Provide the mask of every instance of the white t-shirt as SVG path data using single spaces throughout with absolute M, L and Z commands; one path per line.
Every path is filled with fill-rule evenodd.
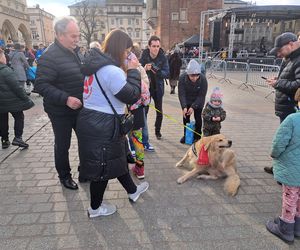
M 107 96 L 118 114 L 125 114 L 125 104 L 120 101 L 114 96 L 123 88 L 126 83 L 126 75 L 124 71 L 120 68 L 113 65 L 108 65 L 103 67 L 99 70 L 96 73 L 100 83 Z M 114 114 L 112 109 L 102 92 L 96 80 L 95 75 L 90 75 L 92 76 L 85 77 L 84 85 L 83 100 L 83 105 L 85 108 L 94 110 L 110 114 Z

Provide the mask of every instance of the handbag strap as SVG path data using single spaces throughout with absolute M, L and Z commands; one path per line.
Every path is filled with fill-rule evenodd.
M 121 120 L 121 118 L 120 117 L 113 106 L 110 100 L 107 96 L 105 92 L 100 83 L 96 73 L 94 74 L 99 87 L 100 87 L 101 90 L 103 94 L 110 106 L 113 111 L 115 116 L 119 119 L 120 122 Z

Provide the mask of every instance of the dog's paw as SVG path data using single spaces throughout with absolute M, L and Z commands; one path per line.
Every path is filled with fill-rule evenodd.
M 177 184 L 182 184 L 184 182 L 184 178 L 182 177 L 181 177 L 177 179 Z

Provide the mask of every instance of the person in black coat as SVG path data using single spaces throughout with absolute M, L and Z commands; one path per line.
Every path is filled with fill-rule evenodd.
M 201 138 L 200 136 L 202 127 L 202 115 L 201 117 L 203 107 L 205 102 L 205 98 L 207 93 L 207 80 L 205 76 L 201 72 L 201 68 L 199 64 L 196 60 L 192 59 L 189 63 L 187 67 L 186 72 L 180 75 L 179 79 L 178 90 L 178 95 L 182 109 L 183 117 L 183 124 L 185 125 L 190 122 L 190 117 L 194 112 L 195 124 L 195 130 L 198 134 L 194 134 L 194 140 L 197 140 Z M 180 139 L 180 143 L 185 143 L 185 127 L 184 129 L 184 136 Z
M 276 37 L 274 47 L 269 54 L 274 55 L 278 57 L 284 58 L 277 77 L 273 77 L 266 80 L 269 85 L 275 89 L 275 115 L 279 117 L 281 124 L 287 116 L 291 114 L 296 112 L 296 104 L 294 100 L 294 96 L 297 90 L 300 86 L 300 42 L 295 34 L 287 32 Z M 263 169 L 268 173 L 273 174 L 273 168 L 268 166 Z
M 19 85 L 15 72 L 11 68 L 6 65 L 6 58 L 4 54 L 4 51 L 0 49 L 0 130 L 2 146 L 3 149 L 8 148 L 10 144 L 9 137 L 9 130 L 8 113 L 11 113 L 15 120 L 14 129 L 15 137 L 12 142 L 13 145 L 18 146 L 26 149 L 29 145 L 23 141 L 22 137 L 23 133 L 24 125 L 24 115 L 23 111 L 29 109 L 35 105 L 29 98 L 26 94 L 23 87 Z
M 54 151 L 55 155 L 55 166 L 61 182 L 66 188 L 73 189 L 78 189 L 77 185 L 73 180 L 71 176 L 71 171 L 69 159 L 69 151 L 71 140 L 72 129 L 76 130 L 76 126 L 77 116 L 82 105 L 83 82 L 84 78 L 80 70 L 81 62 L 77 54 L 79 49 L 78 44 L 80 36 L 80 31 L 75 18 L 71 17 L 64 17 L 57 20 L 54 26 L 56 36 L 55 40 L 44 52 L 39 59 L 37 69 L 35 84 L 35 89 L 39 94 L 43 96 L 44 105 L 44 109 L 51 121 L 55 139 Z
M 157 139 L 162 139 L 161 129 L 163 117 L 162 112 L 163 114 L 163 110 L 162 103 L 163 105 L 164 85 L 164 79 L 169 78 L 169 66 L 167 58 L 164 52 L 161 47 L 160 38 L 156 36 L 151 36 L 148 42 L 148 48 L 144 50 L 141 57 L 140 62 L 146 71 L 150 82 L 150 92 L 151 96 L 154 101 L 155 108 L 160 111 L 156 111 L 155 130 L 155 134 Z M 147 108 L 146 111 L 147 114 Z
M 136 57 L 129 56 L 131 48 L 133 44 L 131 39 L 125 32 L 116 29 L 110 32 L 106 37 L 103 44 L 103 53 L 97 48 L 91 49 L 85 58 L 82 68 L 82 72 L 86 77 L 84 83 L 84 95 L 83 93 L 84 106 L 78 117 L 77 130 L 77 134 L 79 142 L 79 153 L 81 165 L 81 174 L 90 180 L 90 195 L 91 199 L 88 214 L 90 218 L 101 216 L 107 216 L 116 212 L 116 206 L 112 204 L 103 203 L 103 196 L 109 180 L 117 178 L 128 194 L 128 198 L 135 203 L 140 195 L 148 189 L 149 184 L 145 181 L 139 185 L 135 185 L 129 173 L 127 158 L 128 145 L 126 135 L 122 134 L 120 130 L 120 123 L 119 119 L 124 116 L 126 104 L 134 104 L 141 96 L 141 77 L 137 68 L 139 63 Z M 116 114 L 112 111 L 114 107 Z M 106 94 L 108 101 L 104 94 Z
M 177 51 L 175 50 L 173 54 L 169 57 L 169 61 L 170 73 L 169 81 L 171 89 L 170 95 L 171 94 L 175 94 L 175 91 L 179 77 L 180 73 L 181 65 L 182 67 L 182 62 L 179 51 Z

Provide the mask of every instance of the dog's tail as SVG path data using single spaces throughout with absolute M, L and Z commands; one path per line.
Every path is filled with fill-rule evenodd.
M 225 181 L 224 188 L 224 189 L 229 195 L 234 196 L 235 196 L 237 192 L 240 185 L 240 178 L 235 172 L 235 174 L 228 176 Z

